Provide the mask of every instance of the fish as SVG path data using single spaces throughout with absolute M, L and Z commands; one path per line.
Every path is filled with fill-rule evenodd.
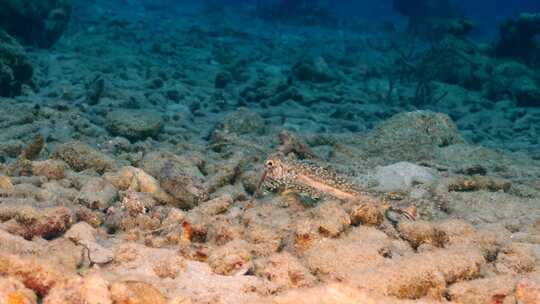
M 375 195 L 363 189 L 349 180 L 345 176 L 338 173 L 330 167 L 321 166 L 314 162 L 306 160 L 301 160 L 289 159 L 279 154 L 275 154 L 266 159 L 262 175 L 256 189 L 255 195 L 259 196 L 262 189 L 264 187 L 274 190 L 280 189 L 295 192 L 309 197 L 313 199 L 332 198 L 344 201 L 371 201 L 377 199 Z M 416 220 L 417 216 L 416 208 L 414 207 L 403 209 L 390 206 L 381 200 L 381 205 L 387 218 L 392 222 L 397 222 L 396 216 L 402 217 L 409 220 Z

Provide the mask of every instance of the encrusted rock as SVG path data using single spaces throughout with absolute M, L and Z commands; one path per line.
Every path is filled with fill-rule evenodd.
M 336 72 L 330 68 L 328 64 L 324 58 L 319 56 L 320 57 L 305 57 L 292 68 L 294 75 L 297 79 L 303 81 L 307 81 L 317 83 L 323 83 L 335 81 L 339 78 Z
M 485 176 L 472 176 L 470 177 L 459 177 L 451 179 L 448 185 L 448 190 L 451 191 L 463 192 L 468 191 L 478 191 L 483 190 L 495 192 L 500 191 L 508 192 L 511 187 L 511 183 L 507 180 Z
M 448 293 L 450 300 L 460 303 L 468 304 L 481 303 L 486 303 L 486 299 L 491 299 L 493 304 L 498 302 L 494 301 L 498 298 L 505 298 L 513 294 L 517 279 L 511 276 L 495 276 L 497 277 L 479 279 L 461 282 L 454 284 L 448 289 Z
M 42 297 L 48 293 L 51 288 L 66 281 L 70 276 L 63 273 L 51 266 L 49 262 L 45 260 L 41 260 L 34 258 L 24 258 L 16 255 L 1 253 L 0 251 L 0 275 L 5 276 L 12 277 L 20 281 L 28 288 L 34 291 L 37 295 Z
M 109 290 L 110 284 L 103 278 L 99 275 L 95 274 L 91 274 L 86 277 L 82 278 L 77 277 L 54 286 L 42 302 L 45 304 L 70 303 L 106 304 L 112 304 L 111 293 Z
M 0 213 L 10 216 L 4 219 L 9 219 L 11 220 L 5 223 L 7 230 L 11 232 L 22 236 L 27 239 L 31 239 L 37 236 L 49 239 L 59 236 L 65 232 L 73 223 L 73 214 L 67 207 L 56 207 L 46 208 L 38 210 L 29 206 L 9 206 L 1 205 Z
M 155 287 L 148 283 L 140 281 L 124 281 L 111 284 L 110 290 L 111 296 L 114 303 L 127 303 L 150 304 L 166 304 L 167 300 L 163 294 Z
M 0 277 L 0 303 L 5 304 L 37 304 L 37 298 L 33 291 L 27 288 L 19 281 L 15 279 L 11 278 L 6 278 Z
M 189 159 L 166 152 L 153 152 L 146 155 L 141 162 L 141 168 L 159 180 L 161 187 L 175 199 L 173 204 L 178 207 L 188 209 L 197 206 L 201 201 L 205 201 L 208 196 L 208 192 L 204 183 L 204 177 L 197 167 Z
M 277 291 L 281 291 L 294 288 L 298 288 L 311 287 L 315 285 L 316 279 L 309 271 L 306 267 L 302 265 L 298 259 L 288 253 L 276 253 L 267 258 L 255 261 L 255 274 L 268 280 L 274 284 Z
M 449 116 L 445 114 L 428 111 L 415 111 L 413 112 L 406 112 L 397 114 L 379 124 L 374 130 L 370 132 L 365 140 L 362 144 L 369 154 L 375 157 L 381 157 L 391 160 L 400 160 L 412 162 L 431 159 L 434 155 L 436 148 L 444 147 L 455 144 L 461 143 L 464 141 L 456 126 Z
M 2 175 L 0 173 L 0 190 L 3 190 L 8 191 L 13 190 L 14 186 L 11 180 L 8 176 Z
M 146 193 L 150 195 L 158 201 L 162 203 L 173 203 L 173 198 L 161 188 L 158 180 L 141 169 L 129 166 L 121 168 L 118 172 L 105 174 L 104 178 L 114 185 L 117 188 L 121 190 L 129 190 L 137 192 Z
M 226 115 L 223 120 L 218 123 L 214 132 L 218 131 L 220 132 L 231 133 L 239 135 L 246 134 L 263 134 L 265 130 L 265 123 L 263 118 L 258 114 L 246 108 L 241 107 L 236 111 Z
M 522 245 L 516 244 L 512 244 L 502 248 L 497 256 L 497 260 L 495 266 L 498 272 L 504 274 L 517 274 L 531 272 L 535 269 L 536 265 L 536 260 L 533 252 L 528 248 Z
M 252 261 L 251 263 L 252 256 L 250 252 L 250 246 L 247 242 L 240 240 L 235 240 L 213 251 L 209 257 L 208 262 L 215 273 L 225 275 L 241 275 L 246 273 L 252 266 Z
M 352 225 L 356 225 L 379 226 L 383 222 L 384 218 L 383 214 L 380 208 L 380 202 L 374 198 L 367 198 L 367 197 L 360 200 L 351 201 L 351 202 L 347 208 L 350 215 L 351 223 Z
M 314 221 L 315 225 L 318 227 L 318 231 L 324 236 L 329 237 L 336 237 L 347 228 L 351 225 L 351 221 L 350 217 L 340 205 L 339 201 L 332 201 L 330 202 L 326 202 L 317 207 L 314 211 L 315 220 Z
M 83 143 L 75 141 L 59 145 L 53 153 L 53 158 L 60 159 L 66 162 L 72 168 L 77 171 L 82 171 L 88 169 L 92 169 L 100 173 L 114 169 L 116 165 L 113 159 L 106 155 Z
M 115 200 L 118 196 L 118 192 L 116 188 L 106 180 L 99 177 L 93 177 L 88 180 L 83 186 L 78 197 L 78 201 L 83 204 L 87 207 L 91 209 L 104 210 L 110 206 Z
M 116 110 L 107 114 L 106 121 L 106 127 L 113 135 L 127 138 L 133 141 L 142 140 L 148 137 L 155 137 L 161 131 L 162 125 L 162 117 L 157 113 L 152 111 L 140 110 Z
M 67 166 L 65 162 L 58 160 L 50 159 L 43 161 L 36 161 L 32 162 L 32 174 L 38 176 L 44 176 L 51 180 L 59 180 L 65 178 L 65 171 Z

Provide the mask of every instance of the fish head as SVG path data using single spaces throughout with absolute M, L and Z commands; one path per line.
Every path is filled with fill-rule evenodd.
M 282 180 L 287 178 L 288 174 L 288 172 L 286 164 L 281 159 L 277 158 L 270 158 L 265 161 L 264 168 L 266 176 L 266 178 L 277 181 Z

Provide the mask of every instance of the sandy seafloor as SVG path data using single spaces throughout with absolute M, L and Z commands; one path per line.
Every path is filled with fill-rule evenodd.
M 36 70 L 35 85 L 16 98 L 1 98 L 0 121 L 0 303 L 540 303 L 540 107 L 521 107 L 503 92 L 511 92 L 515 75 L 538 79 L 536 71 L 516 62 L 490 57 L 487 45 L 466 41 L 447 40 L 454 57 L 443 56 L 424 69 L 438 79 L 429 83 L 429 94 L 419 100 L 416 83 L 400 65 L 419 64 L 414 57 L 403 58 L 404 50 L 419 47 L 404 35 L 376 26 L 361 25 L 343 29 L 295 26 L 262 21 L 250 16 L 186 10 L 175 12 L 120 10 L 99 3 L 78 9 L 69 30 L 51 50 L 26 50 Z M 300 192 L 265 189 L 260 197 L 253 197 L 266 158 L 281 148 L 279 134 L 286 129 L 294 139 L 288 158 L 314 157 L 312 166 L 329 166 L 374 196 L 372 200 L 341 201 L 327 196 L 315 201 Z M 401 208 L 417 207 L 417 221 L 402 220 L 394 226 L 382 217 L 381 210 L 389 206 Z

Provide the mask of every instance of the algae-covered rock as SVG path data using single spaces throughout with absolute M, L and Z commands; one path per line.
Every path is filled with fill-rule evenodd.
M 141 140 L 158 135 L 162 127 L 162 119 L 160 115 L 154 111 L 138 110 L 116 110 L 109 113 L 106 118 L 106 127 L 113 135 L 127 138 L 133 141 Z
M 164 203 L 173 203 L 173 198 L 161 188 L 158 180 L 144 171 L 135 167 L 128 166 L 121 168 L 118 172 L 112 173 L 106 173 L 103 177 L 120 190 L 130 190 L 138 192 L 145 193 L 150 195 L 159 202 Z
M 72 168 L 77 171 L 81 171 L 89 169 L 92 169 L 99 173 L 103 173 L 117 167 L 113 159 L 103 153 L 98 151 L 84 143 L 74 141 L 59 145 L 53 153 L 53 158 L 60 159 L 64 161 Z
M 323 83 L 335 81 L 338 79 L 338 74 L 333 70 L 330 67 L 324 58 L 319 56 L 320 57 L 308 57 L 304 58 L 295 65 L 292 70 L 294 75 L 298 80 L 303 81 L 318 83 Z
M 71 14 L 71 0 L 2 0 L 0 3 L 0 27 L 3 27 L 7 32 L 16 37 L 26 44 L 46 48 L 51 47 L 60 37 L 67 28 Z
M 30 84 L 33 73 L 33 67 L 28 59 L 24 50 L 17 41 L 1 29 L 0 30 L 0 96 L 7 97 L 18 95 L 21 93 L 21 86 L 24 84 Z
M 7 220 L 4 224 L 7 231 L 21 236 L 27 239 L 31 239 L 35 237 L 41 237 L 47 239 L 51 239 L 61 235 L 73 224 L 74 220 L 72 212 L 67 207 L 54 207 L 42 209 L 37 209 L 29 206 L 9 205 L 3 204 L 0 212 L 2 221 Z
M 289 253 L 286 252 L 282 253 L 277 253 L 272 255 L 267 258 L 258 260 L 255 263 L 255 274 L 268 280 L 276 285 L 276 289 L 280 291 L 294 288 L 311 287 L 315 285 L 316 279 L 302 263 L 294 256 Z
M 171 195 L 174 199 L 173 204 L 181 208 L 192 208 L 196 206 L 202 201 L 206 200 L 208 196 L 207 186 L 204 183 L 204 177 L 198 168 L 188 159 L 182 156 L 178 156 L 167 152 L 153 152 L 146 155 L 141 162 L 141 168 L 153 176 L 160 182 L 161 188 Z
M 111 205 L 118 196 L 118 192 L 116 188 L 110 183 L 104 179 L 99 177 L 92 177 L 84 184 L 81 190 L 78 198 L 79 202 L 89 208 L 103 211 Z
M 237 111 L 230 113 L 224 117 L 224 119 L 218 123 L 214 132 L 222 132 L 235 134 L 239 135 L 246 134 L 260 134 L 264 133 L 265 129 L 265 123 L 263 118 L 258 114 L 246 108 L 241 107 Z
M 384 121 L 368 134 L 367 138 L 363 143 L 368 153 L 372 155 L 390 159 L 408 161 L 412 162 L 431 159 L 434 155 L 436 149 L 464 142 L 464 141 L 452 119 L 446 114 L 427 111 L 415 111 L 413 112 L 405 112 L 397 114 L 389 119 Z

